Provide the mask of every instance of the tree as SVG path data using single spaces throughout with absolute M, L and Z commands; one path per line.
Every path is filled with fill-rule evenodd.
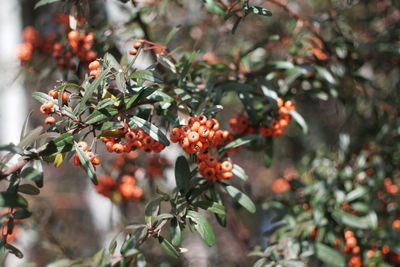
M 183 265 L 189 260 L 186 238 L 193 230 L 210 248 L 226 235 L 222 229 L 227 228 L 241 249 L 230 248 L 241 258 L 221 257 L 229 265 L 280 266 L 393 266 L 400 263 L 399 170 L 399 122 L 397 106 L 399 99 L 395 89 L 399 84 L 398 1 L 339 1 L 291 3 L 275 0 L 263 1 L 115 1 L 107 1 L 118 7 L 122 21 L 113 22 L 101 1 L 62 1 L 42 0 L 36 2 L 35 9 L 49 11 L 36 17 L 23 31 L 23 41 L 17 53 L 28 79 L 44 81 L 51 90 L 34 91 L 32 96 L 41 106 L 28 116 L 22 131 L 20 144 L 3 144 L 0 177 L 6 188 L 1 194 L 3 213 L 1 247 L 21 258 L 23 253 L 11 243 L 21 220 L 38 221 L 25 195 L 38 195 L 45 184 L 42 164 L 51 163 L 56 167 L 73 165 L 93 183 L 96 191 L 109 200 L 121 211 L 123 228 L 107 246 L 94 253 L 99 241 L 90 243 L 87 254 L 85 246 L 68 249 L 50 231 L 48 240 L 61 251 L 49 257 L 46 263 L 56 260 L 56 266 L 137 266 L 162 264 Z M 271 185 L 271 192 L 256 193 L 261 182 L 247 174 L 290 165 Z M 174 183 L 172 187 L 157 181 L 168 176 L 168 169 L 173 169 Z M 30 120 L 39 119 L 45 123 L 29 131 Z M 211 262 L 216 265 L 225 265 L 215 257 Z M 37 29 L 40 19 L 49 21 Z

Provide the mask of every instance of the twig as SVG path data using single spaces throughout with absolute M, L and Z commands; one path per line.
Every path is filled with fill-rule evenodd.
M 4 172 L 0 172 L 0 180 L 4 179 L 9 175 L 17 171 L 18 171 L 24 167 L 29 161 L 27 160 L 21 160 L 14 165 L 10 167 L 6 170 Z

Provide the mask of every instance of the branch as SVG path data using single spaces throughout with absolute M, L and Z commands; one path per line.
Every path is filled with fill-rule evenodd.
M 28 160 L 21 160 L 14 165 L 10 167 L 6 170 L 4 172 L 0 172 L 0 180 L 4 179 L 9 175 L 17 171 L 18 171 L 24 167 L 28 162 Z

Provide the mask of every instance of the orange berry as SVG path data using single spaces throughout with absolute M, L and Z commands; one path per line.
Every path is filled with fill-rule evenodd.
M 101 162 L 99 157 L 98 156 L 94 156 L 91 161 L 92 164 L 95 165 L 99 165 Z
M 73 30 L 69 32 L 68 35 L 68 40 L 71 42 L 78 42 L 79 40 L 79 33 L 75 30 Z
M 392 228 L 396 229 L 400 229 L 400 219 L 397 219 L 393 221 L 392 224 Z
M 131 131 L 128 131 L 125 135 L 125 137 L 126 141 L 130 143 L 133 142 L 136 137 L 135 133 Z
M 233 177 L 233 176 L 232 172 L 225 172 L 222 174 L 222 178 L 225 179 L 229 179 Z
M 112 151 L 113 151 L 117 153 L 122 153 L 124 151 L 124 147 L 123 145 L 119 143 L 115 143 L 112 147 Z
M 138 41 L 136 41 L 135 43 L 134 41 L 133 48 L 138 49 L 142 46 L 142 42 Z
M 367 253 L 367 257 L 370 258 L 374 257 L 375 253 L 373 250 L 368 250 Z
M 195 121 L 191 126 L 191 131 L 198 131 L 198 130 L 201 125 L 199 121 Z
M 353 248 L 352 251 L 353 254 L 359 254 L 360 252 L 360 248 L 361 247 L 357 246 Z
M 351 237 L 347 239 L 346 240 L 346 246 L 350 247 L 348 248 L 353 248 L 357 245 L 357 241 L 355 237 Z
M 87 151 L 89 147 L 87 143 L 88 142 L 82 141 L 81 141 L 77 143 L 77 146 L 83 151 Z
M 193 131 L 188 134 L 188 138 L 191 143 L 197 142 L 199 139 L 199 134 L 196 132 Z
M 89 64 L 88 69 L 94 71 L 92 70 L 97 70 L 100 66 L 100 62 L 96 60 L 94 61 L 93 61 Z
M 57 120 L 53 117 L 47 117 L 44 122 L 46 123 L 44 124 L 54 124 L 56 121 Z
M 69 98 L 69 94 L 67 92 L 63 92 L 62 97 L 62 103 L 66 103 L 67 102 Z
M 59 95 L 58 91 L 52 90 L 51 89 L 48 93 L 48 95 L 52 96 L 53 98 L 57 99 Z
M 141 140 L 145 138 L 146 134 L 142 129 L 138 129 L 136 132 L 136 138 L 139 140 Z
M 91 72 L 90 70 L 89 76 L 96 77 L 98 77 L 100 74 L 101 73 L 97 70 L 92 70 Z
M 224 161 L 223 163 L 222 161 L 221 168 L 224 172 L 229 172 L 231 171 L 233 166 L 231 162 L 229 161 Z
M 129 52 L 130 55 L 137 55 L 138 54 L 138 50 L 136 48 L 132 48 Z
M 151 147 L 155 142 L 155 141 L 152 137 L 148 136 L 147 136 L 143 139 L 143 143 L 148 146 Z
M 211 167 L 213 167 L 217 165 L 218 161 L 216 157 L 212 156 L 211 156 L 207 158 L 207 165 Z
M 207 119 L 208 118 L 204 115 L 201 115 L 197 116 L 197 118 L 200 123 L 200 124 L 204 125 L 206 123 Z

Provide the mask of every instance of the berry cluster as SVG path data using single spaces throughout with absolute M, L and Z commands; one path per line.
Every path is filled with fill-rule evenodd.
M 263 136 L 267 137 L 269 136 L 274 137 L 278 137 L 283 134 L 284 131 L 289 124 L 291 120 L 291 116 L 288 111 L 294 110 L 295 106 L 293 101 L 290 100 L 285 102 L 279 97 L 277 101 L 278 109 L 278 114 L 277 118 L 270 123 L 270 126 L 266 126 L 262 125 L 258 127 L 258 133 Z M 248 135 L 253 134 L 256 130 L 257 126 L 251 125 L 249 120 L 245 115 L 239 114 L 234 117 L 230 119 L 229 124 L 231 129 L 233 133 L 243 135 Z
M 87 156 L 90 162 L 94 165 L 100 165 L 101 162 L 99 157 L 89 150 L 88 144 L 86 142 L 82 141 L 81 140 L 78 144 L 78 146 Z M 82 167 L 79 157 L 77 153 L 75 153 L 73 159 L 73 164 L 76 166 Z M 96 168 L 95 166 L 92 167 Z
M 171 141 L 180 145 L 187 154 L 194 154 L 198 153 L 197 158 L 197 163 L 199 166 L 200 173 L 208 180 L 212 180 L 212 181 L 231 178 L 233 176 L 231 172 L 232 168 L 232 164 L 228 161 L 220 163 L 216 157 L 210 155 L 210 149 L 223 146 L 233 141 L 233 138 L 228 131 L 219 129 L 220 123 L 215 119 L 209 119 L 204 115 L 200 115 L 196 117 L 189 117 L 187 125 L 184 125 L 179 128 L 173 128 L 170 133 L 170 137 Z
M 207 180 L 214 181 L 219 180 L 228 179 L 233 177 L 232 170 L 233 166 L 231 162 L 227 160 L 223 161 L 224 162 L 219 162 L 217 158 L 208 154 L 210 153 L 206 152 L 199 153 L 197 158 L 197 162 L 200 174 Z
M 92 61 L 96 59 L 97 53 L 94 51 L 92 49 L 94 41 L 94 36 L 92 32 L 86 33 L 80 33 L 76 30 L 72 30 L 67 34 L 68 42 L 68 47 L 64 47 L 63 43 L 55 43 L 53 47 L 53 51 L 52 56 L 58 60 L 58 64 L 61 69 L 67 66 L 74 67 L 68 63 L 73 59 L 74 55 L 85 65 Z
M 143 194 L 143 190 L 140 187 L 136 186 L 136 180 L 134 176 L 128 175 L 124 175 L 118 181 L 114 179 L 110 176 L 103 176 L 98 179 L 98 184 L 96 187 L 96 191 L 101 194 L 113 200 L 114 201 L 119 202 L 119 200 L 126 201 L 130 200 L 133 201 L 139 201 Z
M 346 230 L 344 233 L 345 243 L 344 252 L 350 254 L 350 255 L 348 263 L 349 267 L 362 267 L 362 259 L 360 255 L 360 248 L 357 244 L 357 240 L 354 235 L 354 232 L 350 230 Z
M 393 184 L 392 180 L 389 178 L 385 178 L 384 181 L 384 186 L 387 193 L 395 195 L 396 193 L 397 195 L 398 190 L 398 186 L 395 184 Z
M 259 127 L 259 131 L 260 135 L 265 136 L 279 137 L 283 132 L 289 124 L 291 120 L 291 116 L 288 111 L 294 110 L 295 106 L 294 102 L 290 100 L 284 102 L 281 98 L 278 98 L 277 102 L 278 110 L 278 118 L 271 122 L 271 126 L 270 127 L 262 126 Z
M 47 115 L 52 114 L 55 112 L 54 105 L 55 107 L 54 101 L 57 101 L 59 97 L 59 92 L 55 90 L 51 90 L 47 93 L 55 100 L 50 100 L 44 103 L 40 106 L 39 110 L 43 115 Z M 67 103 L 69 99 L 69 93 L 65 91 L 62 94 L 61 99 L 63 104 Z M 45 118 L 45 124 L 54 124 L 56 121 L 55 117 L 49 116 Z
M 94 61 L 93 61 L 89 64 L 88 69 L 89 67 L 90 72 L 89 76 L 96 77 L 98 77 L 100 74 L 99 67 L 100 69 L 100 62 L 96 60 Z
M 140 41 L 135 41 L 132 48 L 129 52 L 130 55 L 137 55 L 142 45 L 142 42 Z
M 39 46 L 40 42 L 40 35 L 38 31 L 33 27 L 32 26 L 28 26 L 24 28 L 23 33 L 23 43 L 19 46 L 17 54 L 18 54 L 18 58 L 22 61 L 26 61 L 30 60 L 32 56 L 35 49 Z
M 166 167 L 170 166 L 170 164 L 167 159 L 159 155 L 155 155 L 153 156 L 152 156 L 148 159 L 146 169 L 146 175 L 150 178 L 154 178 L 162 176 Z
M 118 136 L 114 137 L 101 137 L 101 139 L 105 144 L 109 152 L 121 153 L 125 152 L 129 152 L 133 151 L 137 149 L 141 149 L 146 152 L 153 152 L 158 153 L 162 151 L 165 147 L 164 145 L 158 142 L 148 135 L 141 129 L 130 129 L 126 123 L 124 123 L 124 127 L 122 129 L 118 129 Z M 107 135 L 107 133 L 103 131 L 102 136 Z

